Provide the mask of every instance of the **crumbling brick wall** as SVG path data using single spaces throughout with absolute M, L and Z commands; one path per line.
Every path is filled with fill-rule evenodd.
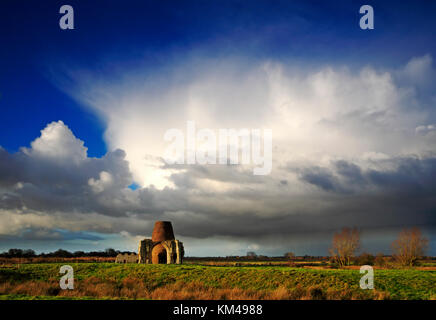
M 138 263 L 138 255 L 136 254 L 118 254 L 116 257 L 115 263 Z

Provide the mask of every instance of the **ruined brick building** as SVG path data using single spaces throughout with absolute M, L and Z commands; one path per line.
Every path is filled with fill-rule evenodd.
M 129 263 L 162 264 L 182 264 L 184 253 L 183 243 L 175 239 L 171 222 L 167 221 L 157 221 L 155 223 L 151 239 L 145 239 L 140 241 L 139 245 L 138 254 L 118 254 L 115 261 L 117 263 Z
M 157 221 L 155 223 L 151 239 L 140 240 L 138 252 L 138 263 L 155 264 L 182 264 L 184 253 L 183 243 L 175 239 L 171 222 L 167 221 Z
M 118 263 L 137 263 L 138 261 L 138 255 L 133 253 L 131 254 L 127 253 L 125 254 L 121 254 L 121 253 L 117 255 L 116 258 L 115 262 Z

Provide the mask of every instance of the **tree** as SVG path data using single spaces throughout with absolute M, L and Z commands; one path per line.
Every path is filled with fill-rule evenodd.
M 354 256 L 355 252 L 359 249 L 360 245 L 360 233 L 357 228 L 349 229 L 351 228 L 343 228 L 341 232 L 334 234 L 333 238 L 332 247 L 330 250 L 330 252 L 335 261 L 342 267 L 345 265 L 350 265 L 351 260 Z
M 359 257 L 356 258 L 356 262 L 360 265 L 374 265 L 375 259 L 375 257 L 371 254 L 366 252 L 362 252 Z
M 11 257 L 22 257 L 23 253 L 23 250 L 21 249 L 12 248 L 8 250 L 8 256 Z
M 423 256 L 428 245 L 428 239 L 422 236 L 420 229 L 416 228 L 409 229 L 405 229 L 400 232 L 398 239 L 393 242 L 392 245 L 395 260 L 401 265 L 406 266 L 411 266 L 415 265 L 418 259 Z
M 118 253 L 112 248 L 107 248 L 105 251 L 106 256 L 111 257 L 116 257 Z
M 35 251 L 31 249 L 25 249 L 27 250 L 23 250 L 23 252 L 22 256 L 25 257 L 35 257 L 36 255 Z
M 64 258 L 73 257 L 73 254 L 66 250 L 60 249 L 59 249 L 51 254 L 53 255 L 51 256 L 56 257 L 60 257 Z
M 75 251 L 73 254 L 74 257 L 85 257 L 86 255 L 87 254 L 83 251 Z

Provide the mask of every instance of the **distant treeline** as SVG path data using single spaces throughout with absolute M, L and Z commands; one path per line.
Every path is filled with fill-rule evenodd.
M 43 257 L 52 257 L 67 258 L 90 257 L 115 257 L 119 254 L 132 253 L 127 251 L 120 251 L 109 248 L 103 251 L 92 251 L 88 252 L 80 251 L 70 252 L 66 250 L 60 249 L 53 252 L 36 254 L 35 250 L 29 249 L 16 249 L 14 248 L 0 254 L 0 257 L 9 258 L 20 258 Z
M 66 250 L 60 249 L 53 252 L 36 254 L 35 250 L 29 249 L 19 249 L 13 248 L 0 254 L 0 258 L 34 258 L 38 257 L 43 258 L 82 258 L 89 257 L 110 258 L 114 258 L 119 254 L 136 254 L 135 252 L 127 251 L 121 251 L 110 248 L 106 249 L 103 251 L 88 251 L 90 252 L 79 251 L 71 252 Z M 285 260 L 300 261 L 327 261 L 332 258 L 329 256 L 308 256 L 310 255 L 298 256 L 290 255 L 287 253 L 283 256 L 272 256 L 256 255 L 254 254 L 245 256 L 197 257 L 192 256 L 183 258 L 187 261 L 281 261 Z M 359 263 L 368 264 L 372 265 L 377 258 L 392 258 L 388 255 L 379 254 L 375 256 L 364 252 L 359 256 L 354 257 L 353 260 L 359 261 Z M 436 260 L 436 257 L 424 256 L 422 260 Z
M 282 256 L 275 256 L 253 255 L 248 255 L 246 256 L 237 256 L 215 257 L 185 257 L 184 260 L 191 261 L 233 261 L 237 260 L 244 261 L 282 261 L 287 258 L 286 255 Z M 312 256 L 306 255 L 304 256 L 297 256 L 293 257 L 293 260 L 312 261 L 318 261 L 329 260 L 329 256 Z

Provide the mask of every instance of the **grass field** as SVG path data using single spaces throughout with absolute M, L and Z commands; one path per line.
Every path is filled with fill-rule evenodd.
M 59 285 L 59 269 L 64 263 L 44 263 L 38 264 L 4 265 L 0 267 L 0 299 L 7 299 L 140 299 L 436 299 L 436 270 L 402 269 L 375 269 L 374 274 L 375 290 L 363 290 L 358 286 L 361 275 L 358 269 L 311 269 L 280 266 L 210 266 L 190 264 L 186 265 L 155 265 L 96 263 L 70 263 L 74 270 L 75 290 L 60 290 Z

